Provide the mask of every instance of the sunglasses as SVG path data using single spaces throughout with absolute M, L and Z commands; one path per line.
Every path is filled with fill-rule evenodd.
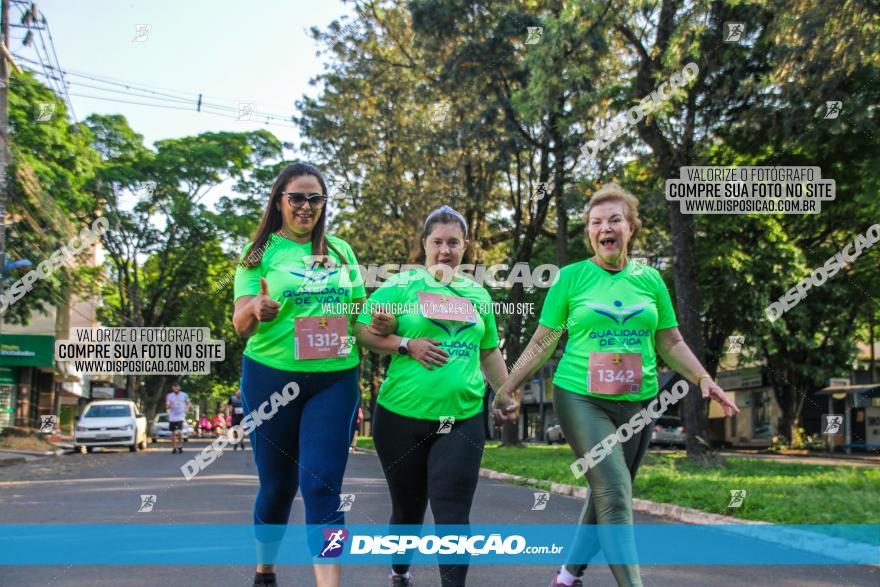
M 297 208 L 304 206 L 307 202 L 312 209 L 321 208 L 324 204 L 327 198 L 326 196 L 320 193 L 316 193 L 306 194 L 302 192 L 281 192 L 282 195 L 286 196 L 290 205 Z

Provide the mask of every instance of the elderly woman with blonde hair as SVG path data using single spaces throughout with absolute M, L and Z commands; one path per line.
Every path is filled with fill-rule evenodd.
M 641 227 L 637 198 L 613 182 L 594 193 L 584 212 L 585 236 L 595 255 L 562 268 L 557 282 L 551 287 L 544 302 L 538 326 L 518 365 L 496 395 L 494 416 L 502 421 L 514 418 L 514 391 L 552 356 L 562 331 L 568 329 L 569 340 L 554 374 L 554 410 L 577 459 L 571 468 L 577 476 L 587 475 L 590 489 L 579 524 L 596 525 L 591 533 L 581 525 L 567 564 L 561 567 L 549 586 L 579 586 L 588 561 L 602 548 L 619 586 L 642 586 L 632 532 L 632 484 L 651 437 L 652 423 L 670 402 L 666 391 L 657 403 L 656 354 L 660 355 L 669 366 L 700 388 L 703 397 L 719 402 L 728 416 L 739 410 L 707 373 L 681 336 L 669 293 L 657 269 L 629 260 L 628 252 Z M 686 394 L 686 384 L 679 385 L 674 401 Z

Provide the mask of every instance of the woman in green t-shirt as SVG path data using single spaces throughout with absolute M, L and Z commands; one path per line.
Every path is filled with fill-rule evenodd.
M 391 524 L 421 525 L 429 500 L 435 524 L 468 524 L 485 439 L 481 415 L 485 390 L 484 376 L 496 390 L 502 385 L 508 373 L 498 346 L 498 333 L 489 293 L 467 277 L 455 274 L 469 245 L 467 224 L 462 215 L 446 205 L 428 215 L 421 238 L 423 256 L 416 261 L 427 266 L 399 273 L 372 294 L 358 319 L 355 332 L 359 342 L 379 354 L 394 354 L 386 378 L 380 390 L 373 418 L 374 443 L 389 486 L 392 504 Z M 467 565 L 440 565 L 442 587 L 460 587 L 465 584 Z M 383 337 L 371 333 L 373 314 L 393 314 L 398 333 Z M 411 586 L 408 558 L 394 559 L 390 578 L 392 587 Z
M 311 165 L 296 163 L 284 168 L 274 183 L 268 205 L 252 244 L 246 247 L 235 277 L 235 310 L 232 322 L 239 335 L 248 339 L 242 363 L 243 429 L 249 434 L 261 483 L 254 507 L 255 532 L 261 552 L 254 585 L 276 585 L 273 564 L 298 486 L 302 488 L 310 550 L 317 556 L 323 547 L 322 527 L 344 524 L 344 513 L 338 512 L 352 424 L 359 408 L 358 366 L 360 357 L 350 329 L 356 315 L 353 307 L 366 298 L 354 253 L 345 241 L 325 234 L 327 189 L 323 175 Z M 340 565 L 316 564 L 314 570 L 318 587 L 339 587 Z
M 555 372 L 553 404 L 564 434 L 578 459 L 571 465 L 576 477 L 586 475 L 591 489 L 580 518 L 580 524 L 598 524 L 597 533 L 580 532 L 569 559 L 552 580 L 550 587 L 579 585 L 587 563 L 601 547 L 609 559 L 635 561 L 635 552 L 632 531 L 632 483 L 651 437 L 653 420 L 687 393 L 687 383 L 678 382 L 671 393 L 664 391 L 657 400 L 656 354 L 684 378 L 698 385 L 704 397 L 720 403 L 726 416 L 740 411 L 708 374 L 680 335 L 668 290 L 656 269 L 628 260 L 628 249 L 639 230 L 638 199 L 615 184 L 609 184 L 592 196 L 585 213 L 586 235 L 594 257 L 564 267 L 546 297 L 536 332 L 495 399 L 495 420 L 513 420 L 513 391 L 549 359 L 565 329 L 570 337 Z M 611 569 L 619 586 L 642 586 L 638 564 L 611 564 Z

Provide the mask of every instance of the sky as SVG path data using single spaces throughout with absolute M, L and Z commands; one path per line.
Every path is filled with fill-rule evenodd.
M 296 112 L 294 103 L 304 95 L 315 95 L 319 89 L 307 83 L 322 71 L 325 56 L 316 56 L 318 46 L 307 33 L 313 25 L 324 30 L 335 19 L 354 14 L 354 5 L 336 0 L 136 0 L 41 0 L 37 5 L 48 22 L 57 57 L 65 76 L 76 119 L 81 121 L 91 113 L 123 114 L 133 129 L 144 136 L 148 147 L 156 140 L 194 135 L 206 131 L 239 131 L 267 129 L 282 140 L 299 144 L 298 134 L 288 118 Z M 24 67 L 42 72 L 36 56 L 42 49 L 37 37 L 37 49 L 21 46 L 26 29 L 12 28 L 11 48 Z M 138 84 L 144 91 L 107 84 L 78 74 Z M 30 5 L 13 0 L 10 22 L 16 25 L 20 20 L 20 9 Z M 239 110 L 243 119 L 253 104 L 253 111 L 274 114 L 267 126 L 265 116 L 251 114 L 251 120 L 235 120 Z M 195 111 L 200 92 L 207 110 L 219 111 L 224 107 L 223 115 Z M 174 108 L 160 108 L 122 102 L 160 103 Z M 50 46 L 48 36 L 44 32 L 45 45 Z

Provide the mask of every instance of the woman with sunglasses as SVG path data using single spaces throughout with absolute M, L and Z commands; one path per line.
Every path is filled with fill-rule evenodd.
M 387 377 L 380 390 L 374 414 L 374 443 L 389 486 L 392 504 L 391 524 L 421 525 L 429 500 L 435 524 L 467 524 L 478 477 L 485 437 L 481 415 L 486 388 L 483 376 L 498 390 L 508 375 L 499 347 L 499 339 L 489 293 L 464 275 L 454 276 L 468 248 L 467 225 L 462 215 L 446 205 L 428 215 L 420 241 L 424 250 L 417 262 L 429 266 L 396 274 L 372 294 L 358 320 L 355 331 L 360 343 L 379 354 L 393 354 Z M 439 565 L 442 587 L 463 587 L 468 565 Z M 412 586 L 408 558 L 403 557 L 393 563 L 390 578 L 391 587 Z M 396 323 L 397 334 L 378 336 L 371 331 L 380 321 Z M 373 314 L 385 315 L 385 320 L 374 320 Z
M 323 175 L 312 165 L 297 163 L 284 167 L 275 182 L 263 217 L 251 244 L 245 248 L 235 279 L 235 307 L 233 323 L 238 334 L 248 339 L 243 358 L 241 387 L 245 414 L 257 409 L 293 382 L 298 395 L 249 434 L 261 484 L 254 508 L 255 532 L 260 553 L 254 585 L 276 585 L 273 563 L 299 485 L 302 490 L 311 554 L 319 555 L 323 541 L 321 526 L 344 524 L 344 513 L 337 512 L 350 439 L 351 426 L 359 407 L 358 366 L 360 357 L 350 333 L 355 314 L 328 314 L 329 306 L 353 307 L 364 300 L 365 292 L 352 248 L 341 239 L 325 234 L 327 189 Z M 314 571 L 318 587 L 339 587 L 340 565 L 314 564 Z

